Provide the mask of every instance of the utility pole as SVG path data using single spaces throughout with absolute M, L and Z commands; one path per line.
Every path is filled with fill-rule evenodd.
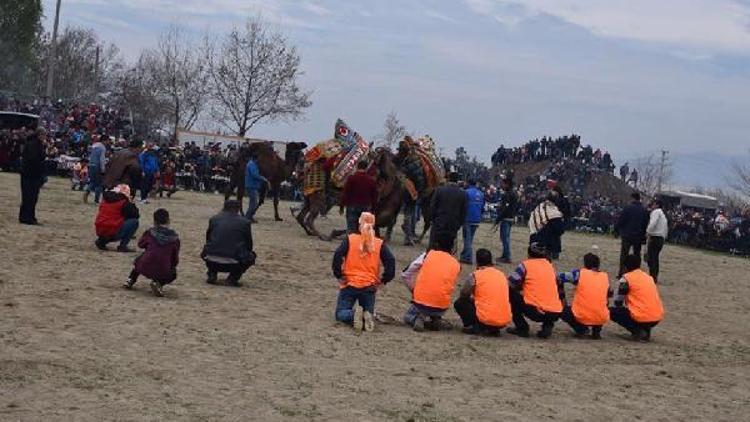
M 52 40 L 48 62 L 47 80 L 46 91 L 46 96 L 49 101 L 52 101 L 54 73 L 54 68 L 56 56 L 57 40 L 58 29 L 61 4 L 61 0 L 57 0 L 56 5 L 55 19 L 54 23 Z
M 658 182 L 657 187 L 657 192 L 655 193 L 660 193 L 662 190 L 662 188 L 664 173 L 667 163 L 667 156 L 669 152 L 669 151 L 665 150 L 661 150 L 661 158 L 659 172 Z

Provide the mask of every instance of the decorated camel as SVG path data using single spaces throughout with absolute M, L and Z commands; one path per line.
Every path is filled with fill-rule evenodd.
M 271 142 L 257 142 L 242 145 L 232 166 L 230 184 L 225 194 L 225 199 L 229 199 L 236 187 L 237 199 L 242 202 L 245 192 L 245 169 L 251 156 L 255 156 L 259 171 L 269 182 L 270 193 L 273 198 L 275 221 L 283 221 L 279 215 L 278 208 L 280 189 L 281 184 L 292 177 L 303 156 L 303 150 L 308 146 L 302 142 L 291 142 L 286 144 L 285 156 L 283 160 L 275 151 Z M 265 189 L 261 194 L 261 204 L 266 193 Z

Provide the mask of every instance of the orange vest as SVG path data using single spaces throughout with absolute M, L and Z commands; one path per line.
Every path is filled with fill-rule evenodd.
M 452 295 L 460 270 L 460 265 L 456 259 L 451 255 L 445 252 L 436 250 L 431 250 L 427 255 L 419 272 L 415 281 L 415 286 L 413 292 L 413 301 L 418 304 L 439 309 L 449 309 Z
M 525 303 L 529 305 L 534 306 L 542 312 L 557 313 L 561 313 L 563 308 L 558 292 L 556 272 L 551 263 L 545 259 L 529 259 L 522 261 L 526 271 L 526 276 L 523 285 L 523 295 Z
M 572 306 L 572 311 L 575 318 L 581 325 L 593 326 L 604 325 L 609 319 L 608 299 L 609 283 L 609 279 L 607 273 L 603 272 L 593 271 L 584 268 L 580 270 L 580 277 L 576 288 L 575 295 Z
M 374 248 L 372 252 L 366 255 L 361 255 L 360 248 L 363 238 L 358 234 L 350 234 L 348 237 L 349 246 L 342 270 L 343 276 L 345 283 L 341 285 L 341 288 L 349 287 L 360 288 L 364 288 L 374 286 L 380 282 L 380 253 L 383 241 L 377 238 L 374 239 Z
M 625 299 L 625 304 L 628 309 L 631 316 L 636 322 L 642 323 L 657 322 L 661 321 L 664 315 L 664 309 L 655 282 L 651 276 L 639 269 L 638 269 L 623 275 L 628 284 L 628 292 Z
M 506 275 L 501 271 L 493 267 L 487 267 L 476 270 L 473 274 L 475 280 L 474 295 L 474 301 L 478 320 L 483 324 L 494 327 L 503 327 L 509 324 L 512 318 L 507 279 Z

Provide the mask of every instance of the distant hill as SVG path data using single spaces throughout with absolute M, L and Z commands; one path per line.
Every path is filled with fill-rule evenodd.
M 719 188 L 726 187 L 726 179 L 729 175 L 730 163 L 742 157 L 721 154 L 714 152 L 697 152 L 695 153 L 672 153 L 670 158 L 673 164 L 673 184 L 679 187 L 688 188 L 699 186 L 706 188 Z

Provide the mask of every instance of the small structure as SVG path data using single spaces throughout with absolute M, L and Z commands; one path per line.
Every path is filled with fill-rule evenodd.
M 687 192 L 681 191 L 663 191 L 656 196 L 663 201 L 663 205 L 668 209 L 681 208 L 689 208 L 703 210 L 714 211 L 719 208 L 719 200 L 716 198 L 711 196 Z
M 16 130 L 24 127 L 28 129 L 36 129 L 39 125 L 39 116 L 37 115 L 24 113 L 10 112 L 0 112 L 0 130 Z

